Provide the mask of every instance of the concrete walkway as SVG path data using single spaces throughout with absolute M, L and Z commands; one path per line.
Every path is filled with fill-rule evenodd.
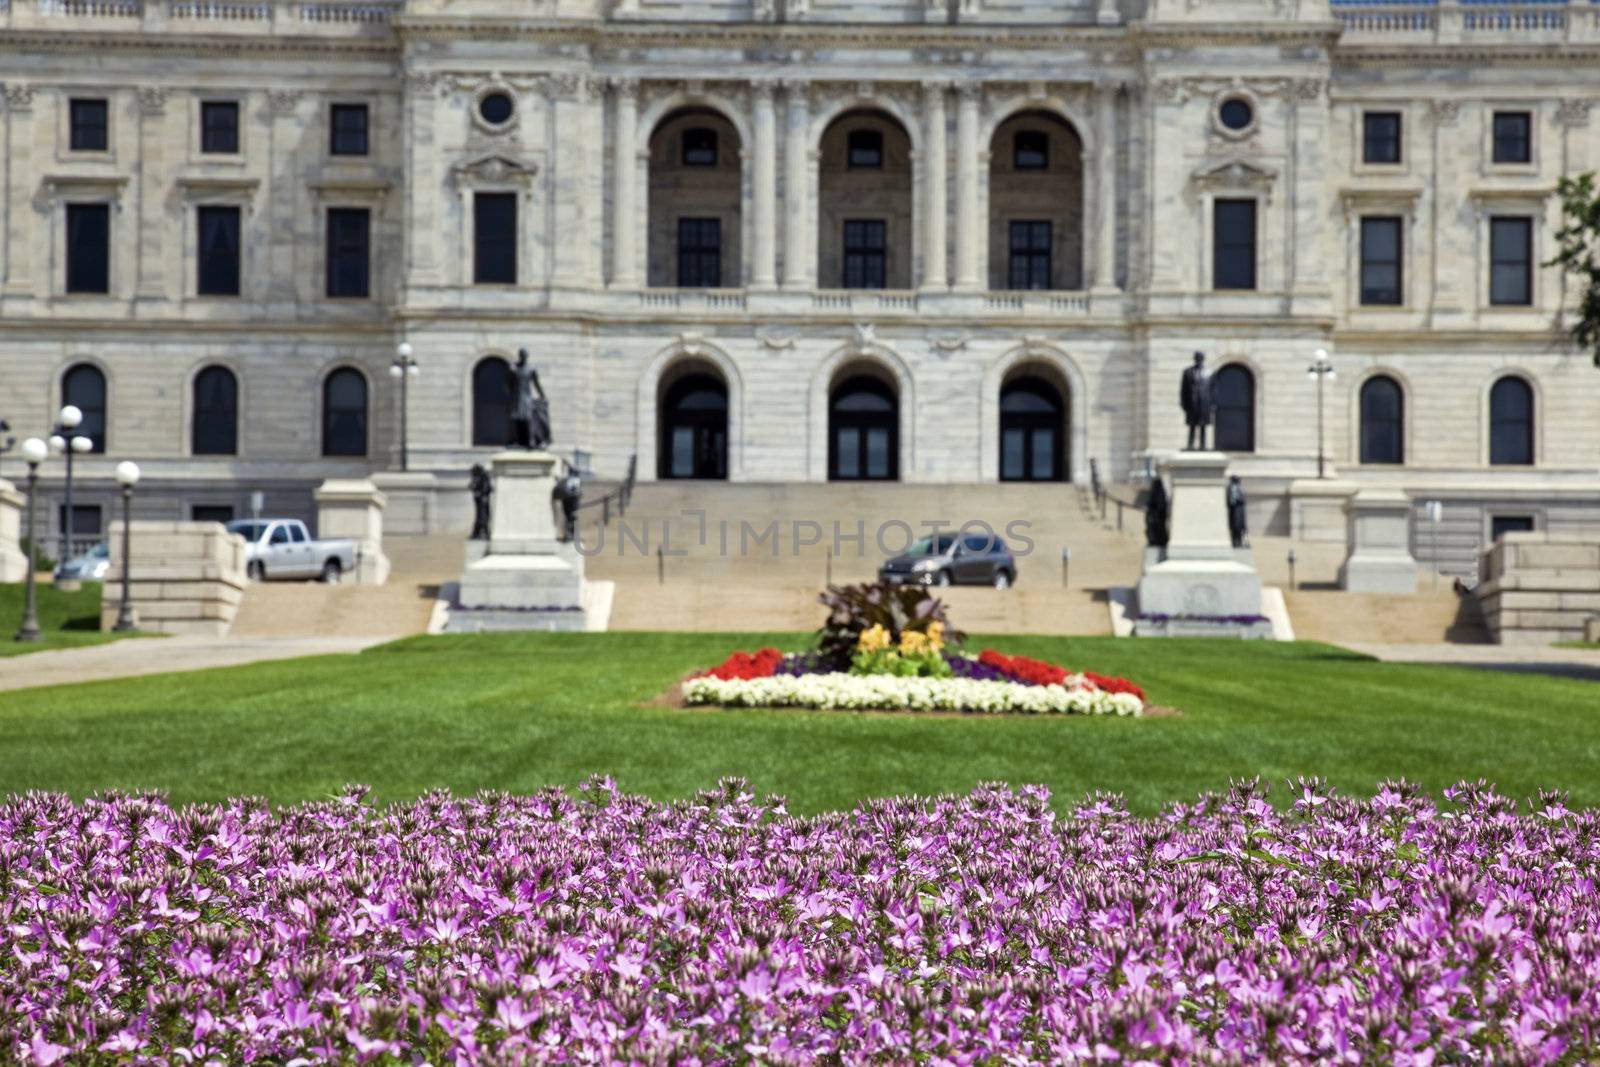
M 184 637 L 125 640 L 81 648 L 63 649 L 0 658 L 0 691 L 241 665 L 272 660 L 331 654 L 353 654 L 386 640 L 378 637 L 332 637 L 253 639 Z
M 1422 663 L 1471 667 L 1481 669 L 1519 673 L 1533 673 L 1600 682 L 1600 649 L 1577 649 L 1553 647 L 1480 644 L 1384 644 L 1343 642 L 1343 647 L 1388 662 Z

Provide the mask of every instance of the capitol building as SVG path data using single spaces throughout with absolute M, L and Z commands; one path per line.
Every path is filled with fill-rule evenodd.
M 80 407 L 95 451 L 78 459 L 74 532 L 92 537 L 113 519 L 113 465 L 131 457 L 146 470 L 137 506 L 147 518 L 232 518 L 261 490 L 269 512 L 311 518 L 313 489 L 326 478 L 375 476 L 391 497 L 391 528 L 465 525 L 467 470 L 507 439 L 507 365 L 526 347 L 550 398 L 557 449 L 584 451 L 596 476 L 771 483 L 875 480 L 915 483 L 1129 480 L 1185 439 L 1177 383 L 1196 350 L 1207 354 L 1217 405 L 1216 440 L 1250 490 L 1255 529 L 1290 534 L 1327 486 L 1394 488 L 1443 505 L 1444 529 L 1418 558 L 1464 558 L 1503 529 L 1600 530 L 1600 371 L 1565 338 L 1579 294 L 1549 261 L 1560 218 L 1557 179 L 1600 167 L 1600 3 L 1321 0 L 0 0 L 0 413 L 20 436 L 45 433 L 63 403 Z M 402 341 L 419 365 L 414 378 L 390 375 Z M 57 528 L 61 463 L 43 469 Z M 1336 376 L 1307 376 L 1321 349 Z

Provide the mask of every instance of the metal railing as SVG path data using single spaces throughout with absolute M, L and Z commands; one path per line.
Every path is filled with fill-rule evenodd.
M 601 512 L 599 522 L 601 529 L 609 524 L 614 509 L 618 517 L 625 516 L 627 508 L 631 502 L 632 493 L 636 482 L 637 454 L 630 456 L 624 479 L 618 487 L 603 495 L 592 500 L 583 500 L 579 506 L 579 510 L 599 508 Z
M 1119 533 L 1125 530 L 1125 511 L 1131 511 L 1142 514 L 1147 510 L 1145 506 L 1133 500 L 1125 500 L 1112 493 L 1103 482 L 1097 460 L 1090 458 L 1090 482 L 1091 506 L 1101 521 L 1109 525 L 1111 521 L 1108 516 L 1113 507 L 1115 511 L 1115 528 Z

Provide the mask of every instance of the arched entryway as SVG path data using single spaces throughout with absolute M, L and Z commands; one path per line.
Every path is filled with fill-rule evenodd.
M 506 446 L 510 442 L 512 393 L 510 379 L 510 364 L 499 356 L 488 356 L 478 362 L 473 371 L 472 382 L 472 444 L 476 446 Z
M 1067 454 L 1067 408 L 1062 390 L 1042 374 L 1029 368 L 1011 376 L 1000 391 L 1000 477 L 1002 481 L 1052 482 L 1065 480 L 1069 466 Z
M 658 405 L 660 432 L 658 452 L 658 476 L 663 479 L 725 480 L 728 470 L 729 391 L 727 383 L 720 373 L 708 365 L 693 363 L 678 369 L 678 373 L 663 377 Z
M 899 478 L 899 396 L 892 382 L 858 367 L 841 374 L 830 391 L 829 408 L 829 479 L 839 481 L 893 481 Z
M 910 135 L 893 116 L 873 108 L 848 111 L 830 122 L 820 141 L 818 242 L 820 287 L 827 289 L 909 289 L 912 284 L 913 177 Z
M 651 134 L 649 156 L 648 280 L 651 287 L 712 288 L 743 285 L 741 234 L 743 146 L 735 126 L 719 112 L 708 108 L 692 107 L 678 110 L 664 117 Z

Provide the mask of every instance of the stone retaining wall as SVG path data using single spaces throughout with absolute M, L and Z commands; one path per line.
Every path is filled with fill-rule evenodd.
M 138 629 L 155 632 L 225 636 L 232 625 L 246 582 L 244 540 L 228 533 L 221 524 L 208 522 L 167 522 L 134 520 L 130 529 L 131 599 Z M 111 561 L 102 601 L 101 628 L 110 629 L 117 621 L 122 591 L 122 524 L 120 520 L 110 524 Z
M 1587 623 L 1600 614 L 1600 538 L 1553 535 L 1544 532 L 1510 533 L 1482 553 L 1477 595 L 1491 636 L 1500 644 L 1541 644 L 1584 640 Z

